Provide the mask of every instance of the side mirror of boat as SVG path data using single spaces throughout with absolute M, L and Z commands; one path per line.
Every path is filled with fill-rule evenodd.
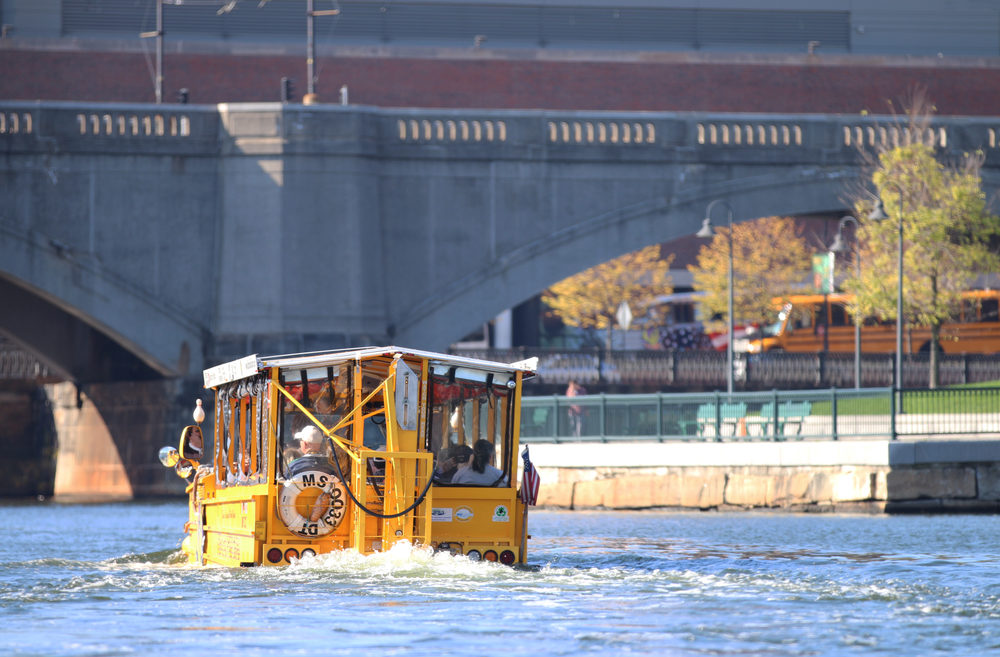
M 180 439 L 179 450 L 180 457 L 190 461 L 199 462 L 203 456 L 204 440 L 202 432 L 200 427 L 196 425 L 190 425 L 185 427 L 182 431 Z
M 164 446 L 159 452 L 159 459 L 164 467 L 174 467 L 180 459 L 179 453 L 176 448 L 169 446 Z
M 175 471 L 178 476 L 184 479 L 189 478 L 195 471 L 196 466 L 193 462 L 185 459 L 180 459 L 174 466 Z

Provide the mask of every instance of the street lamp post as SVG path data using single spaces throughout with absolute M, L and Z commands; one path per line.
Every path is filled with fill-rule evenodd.
M 855 227 L 855 260 L 856 276 L 860 281 L 860 247 L 857 237 L 857 231 L 859 227 L 859 223 L 857 219 L 849 214 L 839 220 L 837 233 L 834 241 L 828 249 L 835 254 L 845 253 L 848 249 L 843 239 L 843 229 L 846 224 L 853 223 Z M 860 329 L 860 322 L 857 312 L 852 313 L 854 322 L 854 376 L 856 389 L 861 388 L 860 349 L 861 344 Z
M 903 227 L 902 204 L 902 190 L 896 189 L 900 194 L 900 215 L 898 219 L 897 273 L 898 279 L 896 333 L 896 360 L 895 385 L 897 389 L 901 389 L 903 385 L 902 368 L 903 302 Z M 875 206 L 868 218 L 879 221 L 891 218 L 885 211 L 882 199 L 878 198 Z
M 163 59 L 164 45 L 163 6 L 164 0 L 157 0 L 156 5 L 156 27 L 155 31 L 140 32 L 140 38 L 156 38 L 155 71 L 155 100 L 156 104 L 162 103 L 163 95 Z
M 307 18 L 307 86 L 306 93 L 310 98 L 310 102 L 314 102 L 316 97 L 315 48 L 315 32 L 314 21 L 316 16 L 334 16 L 339 14 L 340 9 L 322 10 L 314 10 L 314 0 L 307 0 L 306 14 Z
M 727 202 L 721 199 L 717 199 L 710 202 L 706 210 L 706 214 L 701 229 L 696 233 L 696 237 L 707 238 L 715 235 L 712 227 L 711 214 L 713 207 L 717 204 L 721 204 L 726 208 L 728 216 L 728 303 L 727 307 L 728 317 L 727 364 L 727 393 L 731 395 L 734 390 L 733 371 L 734 373 L 733 360 L 734 320 L 733 316 L 734 296 L 734 268 L 733 245 L 733 209 Z

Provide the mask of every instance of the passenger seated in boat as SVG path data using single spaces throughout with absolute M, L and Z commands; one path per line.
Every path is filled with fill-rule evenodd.
M 451 480 L 452 484 L 488 486 L 503 486 L 507 485 L 507 479 L 501 470 L 492 465 L 496 449 L 492 443 L 484 439 L 478 439 L 473 447 L 472 455 L 465 465 L 460 467 Z
M 440 453 L 441 457 L 435 469 L 434 477 L 435 483 L 452 483 L 453 477 L 460 466 L 468 464 L 470 458 L 473 454 L 473 449 L 466 445 L 455 445 L 442 449 Z
M 310 425 L 305 427 L 295 434 L 295 438 L 299 441 L 302 456 L 294 460 L 289 467 L 288 474 L 289 478 L 304 471 L 315 470 L 331 474 L 336 473 L 328 457 L 323 434 L 314 426 Z

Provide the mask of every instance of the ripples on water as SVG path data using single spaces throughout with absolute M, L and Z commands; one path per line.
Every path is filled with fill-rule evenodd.
M 624 654 L 709 655 L 980 655 L 1000 648 L 1000 571 L 995 540 L 1000 520 L 992 516 L 899 517 L 748 514 L 532 512 L 531 562 L 541 568 L 531 573 L 403 546 L 367 558 L 347 553 L 308 558 L 285 568 L 193 568 L 177 563 L 185 506 L 174 502 L 157 504 L 81 505 L 30 504 L 0 506 L 0 608 L 4 622 L 0 650 L 9 655 L 102 655 L 199 654 L 207 649 L 243 655 L 356 654 L 359 650 L 388 655 Z

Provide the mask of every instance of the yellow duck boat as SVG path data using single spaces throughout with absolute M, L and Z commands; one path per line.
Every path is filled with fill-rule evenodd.
M 163 447 L 159 459 L 189 481 L 189 516 L 182 548 L 191 563 L 231 566 L 285 565 L 300 557 L 350 549 L 365 554 L 387 550 L 400 541 L 510 565 L 524 564 L 527 556 L 527 507 L 535 503 L 539 480 L 526 452 L 518 456 L 522 381 L 534 375 L 534 362 L 506 364 L 396 347 L 369 348 L 276 356 L 251 356 L 204 370 L 205 388 L 214 390 L 214 449 L 207 451 L 200 424 L 206 416 L 199 399 L 194 415 L 197 423 L 182 430 L 179 448 Z

